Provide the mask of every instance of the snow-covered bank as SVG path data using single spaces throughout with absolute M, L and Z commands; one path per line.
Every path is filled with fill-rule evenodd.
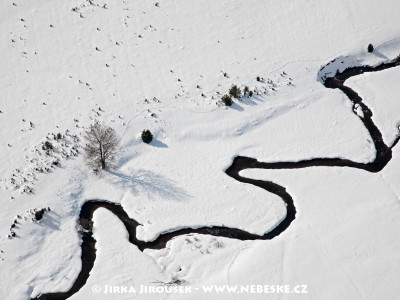
M 352 78 L 346 83 L 351 87 L 360 95 L 372 110 L 375 122 L 382 132 L 384 140 L 387 144 L 391 145 L 399 134 L 400 118 L 398 111 L 400 103 L 400 88 L 397 83 L 400 72 L 400 68 L 395 68 L 382 72 L 366 74 Z

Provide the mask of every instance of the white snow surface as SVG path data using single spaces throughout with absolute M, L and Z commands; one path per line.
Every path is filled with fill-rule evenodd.
M 400 113 L 399 109 L 400 105 L 400 86 L 398 83 L 398 79 L 400 75 L 400 68 L 392 68 L 381 72 L 371 73 L 365 73 L 361 75 L 350 78 L 345 84 L 350 87 L 358 93 L 363 98 L 365 103 L 371 108 L 373 115 L 373 119 L 375 123 L 381 131 L 383 135 L 383 140 L 389 145 L 391 145 L 399 134 L 400 118 Z
M 93 233 L 96 240 L 96 260 L 86 285 L 76 294 L 69 299 L 89 299 L 95 296 L 98 299 L 109 299 L 115 297 L 106 292 L 106 286 L 125 286 L 134 287 L 139 293 L 141 284 L 145 284 L 149 285 L 156 280 L 167 282 L 169 280 L 152 258 L 142 252 L 128 241 L 128 234 L 123 224 L 114 214 L 103 208 L 99 208 L 94 214 L 94 228 Z M 102 292 L 96 294 L 92 291 L 94 286 L 99 286 L 103 288 Z M 154 295 L 150 295 L 142 294 L 141 299 L 153 299 Z M 135 295 L 130 294 L 125 296 L 131 298 Z M 116 293 L 116 297 L 120 296 Z
M 250 271 L 246 282 L 257 282 L 257 278 L 267 278 L 274 282 L 278 280 L 292 284 L 307 283 L 309 290 L 308 298 L 337 299 L 387 299 L 396 294 L 400 256 L 397 250 L 400 246 L 399 229 L 400 223 L 398 216 L 400 212 L 399 187 L 397 181 L 400 162 L 400 153 L 398 148 L 389 164 L 380 174 L 371 174 L 360 170 L 345 168 L 313 168 L 297 170 L 282 170 L 276 171 L 249 169 L 241 172 L 242 176 L 264 180 L 270 180 L 288 187 L 288 192 L 293 195 L 298 214 L 294 223 L 287 231 L 289 241 L 285 242 L 286 237 L 278 238 L 277 242 L 282 240 L 279 264 L 272 263 L 266 267 L 265 276 L 254 275 Z M 242 262 L 249 271 L 251 265 L 256 266 L 258 262 L 252 262 L 252 257 L 262 253 L 261 248 L 253 251 Z M 274 268 L 283 268 L 274 273 Z
M 73 0 L 65 1 L 0 1 L 0 70 L 0 166 L 0 299 L 29 299 L 43 293 L 69 290 L 81 269 L 80 237 L 76 229 L 80 208 L 86 200 L 99 199 L 120 203 L 129 215 L 140 223 L 137 234 L 141 240 L 152 241 L 161 233 L 187 227 L 222 226 L 237 228 L 261 235 L 276 227 L 286 215 L 285 205 L 280 198 L 257 187 L 237 182 L 223 173 L 237 155 L 253 157 L 261 161 L 294 161 L 318 157 L 339 157 L 361 162 L 373 161 L 376 153 L 371 137 L 352 109 L 352 104 L 341 91 L 326 89 L 321 83 L 321 79 L 349 66 L 378 64 L 395 58 L 400 52 L 398 1 L 205 1 L 144 1 Z M 178 278 L 194 288 L 207 284 L 307 284 L 307 299 L 393 299 L 398 295 L 396 279 L 400 276 L 399 245 L 399 149 L 394 147 L 394 157 L 383 171 L 377 174 L 346 168 L 314 168 L 287 171 L 245 170 L 241 175 L 280 183 L 293 196 L 297 212 L 296 219 L 282 235 L 270 241 L 240 241 L 203 235 L 181 236 L 169 242 L 166 249 L 140 251 L 128 242 L 125 228 L 112 213 L 99 208 L 94 217 L 97 258 L 87 284 L 70 299 L 111 299 L 106 295 L 92 293 L 92 285 L 138 285 Z M 346 83 L 355 89 L 374 112 L 373 119 L 382 131 L 386 142 L 393 141 L 398 123 L 399 69 L 354 77 Z M 95 175 L 85 166 L 82 151 L 84 131 L 96 120 L 113 127 L 121 138 L 121 154 L 115 169 Z M 253 97 L 236 100 L 231 108 L 221 106 L 219 100 L 233 84 L 255 90 Z M 139 140 L 141 131 L 147 128 L 153 132 L 154 140 L 148 145 Z M 40 222 L 32 221 L 33 209 L 51 207 Z M 47 139 L 55 148 L 47 155 L 41 147 Z M 265 295 L 235 295 L 237 299 L 263 299 Z M 233 295 L 210 295 L 208 299 L 231 299 Z M 272 294 L 271 299 L 294 298 L 286 294 Z M 182 293 L 159 298 L 188 299 Z M 112 299 L 132 299 L 130 294 L 113 295 Z M 369 42 L 375 45 L 374 53 L 365 52 Z M 202 293 L 190 295 L 195 299 L 205 299 Z M 258 83 L 256 76 L 266 79 Z M 7 237 L 14 231 L 17 237 Z M 144 299 L 158 299 L 147 295 Z

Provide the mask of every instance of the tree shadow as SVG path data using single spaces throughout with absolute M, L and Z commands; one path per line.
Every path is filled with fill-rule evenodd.
M 176 184 L 174 181 L 161 175 L 155 173 L 148 170 L 142 169 L 135 170 L 129 169 L 128 174 L 124 174 L 112 171 L 109 171 L 110 174 L 114 176 L 113 183 L 120 186 L 125 189 L 129 189 L 133 194 L 145 193 L 150 199 L 155 196 L 167 200 L 183 201 L 188 199 L 192 197 L 185 190 L 178 186 Z
M 162 148 L 168 148 L 168 145 L 167 145 L 161 141 L 156 139 L 152 139 L 154 140 L 149 144 L 155 147 Z
M 371 53 L 380 58 L 386 59 L 390 59 L 389 58 L 380 52 L 376 49 L 373 49 L 375 50 Z
M 233 102 L 231 106 L 229 107 L 231 108 L 238 111 L 242 111 L 244 110 L 243 107 L 238 104 L 239 103 Z
M 253 100 L 257 100 L 261 101 L 262 100 L 255 98 L 257 97 L 251 96 L 253 97 L 245 97 L 241 98 L 242 101 L 240 102 L 246 105 L 254 106 L 257 105 L 257 102 Z
M 60 229 L 60 215 L 52 211 L 48 212 L 45 212 L 42 219 L 39 224 L 42 226 L 48 227 L 54 230 L 59 231 Z

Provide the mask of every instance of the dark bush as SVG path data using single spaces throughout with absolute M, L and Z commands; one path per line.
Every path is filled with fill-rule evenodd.
M 240 98 L 241 96 L 241 92 L 240 88 L 235 85 L 234 85 L 230 88 L 229 93 L 229 95 L 235 98 Z
M 374 48 L 372 44 L 369 44 L 367 50 L 368 48 L 368 52 L 373 52 Z
M 395 65 L 400 65 L 400 54 L 396 57 L 395 61 Z
M 258 82 L 261 80 L 259 76 L 257 76 L 256 79 Z
M 232 98 L 228 95 L 224 95 L 221 99 L 222 103 L 226 106 L 231 106 L 233 102 L 232 103 Z
M 45 209 L 42 209 L 38 211 L 35 211 L 34 216 L 35 216 L 35 220 L 41 220 L 45 211 Z
M 143 142 L 148 144 L 149 143 L 152 141 L 153 137 L 152 133 L 147 129 L 145 130 L 143 130 L 141 136 Z
M 252 97 L 253 93 L 253 91 L 249 91 L 249 97 Z
M 51 150 L 53 149 L 53 145 L 48 141 L 47 141 L 43 144 L 42 149 L 45 150 Z
M 248 94 L 249 92 L 249 87 L 247 86 L 245 86 L 243 91 L 244 95 Z

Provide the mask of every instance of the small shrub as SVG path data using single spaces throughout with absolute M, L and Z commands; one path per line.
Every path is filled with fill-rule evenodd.
M 51 150 L 53 149 L 53 145 L 48 141 L 47 141 L 43 144 L 42 149 L 45 150 Z
M 261 80 L 259 76 L 257 76 L 256 79 L 258 82 Z
M 240 88 L 235 85 L 234 85 L 230 88 L 229 93 L 229 95 L 235 98 L 240 98 L 241 96 L 241 92 Z
M 226 245 L 221 241 L 215 241 L 214 245 L 216 249 L 217 248 L 222 248 Z
M 221 99 L 222 103 L 226 106 L 231 106 L 233 102 L 232 103 L 232 98 L 228 95 L 224 95 Z
M 150 130 L 146 129 L 142 131 L 141 137 L 143 142 L 148 144 L 149 143 L 152 141 L 153 137 L 152 132 L 151 134 Z
M 400 65 L 400 53 L 395 59 L 395 65 Z
M 249 97 L 252 97 L 253 93 L 253 91 L 249 91 Z
M 248 94 L 249 92 L 249 87 L 247 86 L 245 86 L 243 91 L 244 95 Z
M 44 214 L 46 210 L 46 208 L 43 208 L 37 211 L 35 209 L 34 215 L 34 219 L 38 221 L 42 219 Z
M 370 52 L 373 52 L 374 48 L 372 44 L 369 44 L 367 49 L 369 53 Z

